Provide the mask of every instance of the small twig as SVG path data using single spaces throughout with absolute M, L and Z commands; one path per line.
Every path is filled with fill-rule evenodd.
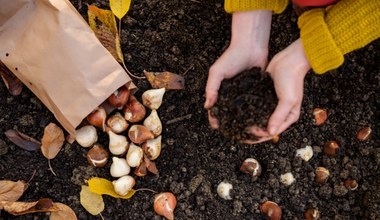
M 147 77 L 140 77 L 133 74 L 129 71 L 125 64 L 125 63 L 123 58 L 122 63 L 124 68 L 128 74 L 132 77 L 139 79 L 144 79 Z
M 170 124 L 178 122 L 186 119 L 190 119 L 192 116 L 192 114 L 189 114 L 187 115 L 175 118 L 166 122 L 167 125 Z
M 102 220 L 104 220 L 104 218 L 100 212 L 99 214 Z
M 191 2 L 200 3 L 202 2 L 195 0 L 190 0 Z
M 194 67 L 194 64 L 191 64 L 191 65 L 183 74 L 184 77 L 188 72 L 189 71 Z
M 136 190 L 135 191 L 135 192 L 142 191 L 149 191 L 153 193 L 159 193 L 151 189 L 147 188 L 141 188 Z
M 32 175 L 28 182 L 25 184 L 29 185 L 29 184 L 34 177 L 36 173 L 36 170 L 34 170 Z
M 50 159 L 48 159 L 48 163 L 50 171 L 56 176 L 57 176 L 55 172 L 54 171 L 51 166 Z

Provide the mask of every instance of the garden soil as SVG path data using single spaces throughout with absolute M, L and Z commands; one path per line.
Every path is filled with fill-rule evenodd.
M 309 208 L 319 209 L 321 215 L 320 219 L 380 219 L 380 82 L 380 42 L 376 41 L 346 56 L 345 63 L 340 67 L 323 75 L 308 73 L 305 80 L 304 97 L 300 119 L 281 135 L 277 143 L 269 142 L 253 145 L 242 144 L 209 127 L 206 111 L 203 107 L 205 86 L 209 67 L 227 47 L 229 43 L 231 16 L 223 11 L 223 0 L 209 0 L 169 1 L 148 0 L 133 2 L 127 17 L 122 20 L 121 42 L 127 66 L 135 74 L 143 76 L 143 71 L 169 71 L 182 75 L 185 79 L 186 89 L 167 91 L 162 106 L 157 110 L 163 124 L 163 147 L 161 156 L 155 161 L 160 175 L 150 174 L 144 177 L 136 177 L 135 189 L 146 188 L 161 192 L 169 191 L 175 194 L 178 202 L 175 211 L 175 219 L 185 220 L 190 219 L 266 219 L 260 211 L 260 204 L 268 200 L 278 203 L 282 210 L 282 219 L 304 219 L 304 212 Z M 26 87 L 19 96 L 10 96 L 4 84 L 0 82 L 0 178 L 15 181 L 20 180 L 31 181 L 20 201 L 35 201 L 43 197 L 69 205 L 80 219 L 102 219 L 88 213 L 80 204 L 79 192 L 86 179 L 96 176 L 113 180 L 109 173 L 110 162 L 103 168 L 92 168 L 86 161 L 87 150 L 76 143 L 65 143 L 57 157 L 50 161 L 57 176 L 53 175 L 48 166 L 48 162 L 40 152 L 28 152 L 17 147 L 5 137 L 4 132 L 9 129 L 15 129 L 38 139 L 42 137 L 45 126 L 57 120 Z M 153 193 L 139 190 L 131 199 L 125 200 L 104 196 L 105 208 L 101 215 L 106 219 L 163 219 L 153 211 Z M 274 15 L 270 44 L 270 58 L 299 37 L 296 13 L 289 7 L 283 14 Z M 238 170 L 245 158 L 255 158 L 261 163 L 263 171 L 259 177 L 253 177 Z M 109 8 L 108 1 L 84 1 L 72 0 L 74 5 L 87 21 L 87 4 L 94 4 L 102 8 Z M 233 184 L 232 200 L 225 200 L 219 197 L 215 189 L 222 180 Z M 329 118 L 322 126 L 315 126 L 312 112 L 315 107 L 327 109 Z M 326 184 L 319 184 L 314 181 L 314 170 L 321 165 L 331 172 Z M 324 142 L 335 140 L 341 145 L 335 158 L 323 154 Z M 0 219 L 49 219 L 46 213 L 36 213 L 16 217 L 2 211 Z M 296 156 L 296 150 L 308 145 L 312 147 L 314 156 L 307 162 Z M 359 128 L 370 126 L 373 132 L 367 141 L 357 141 L 356 134 Z M 289 187 L 280 182 L 280 175 L 291 171 L 296 180 Z M 141 93 L 151 87 L 147 81 L 135 79 L 135 83 L 139 89 L 135 95 L 141 98 Z M 342 183 L 348 178 L 358 181 L 357 190 L 347 190 Z M 108 146 L 108 136 L 99 131 L 99 143 Z

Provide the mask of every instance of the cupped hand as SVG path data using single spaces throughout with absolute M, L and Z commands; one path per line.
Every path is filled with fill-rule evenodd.
M 258 67 L 265 69 L 267 63 L 268 49 L 268 45 L 270 32 L 272 12 L 268 10 L 256 10 L 258 11 L 237 12 L 232 15 L 232 22 L 231 41 L 229 46 L 225 52 L 221 56 L 210 68 L 206 88 L 206 99 L 204 107 L 209 110 L 216 103 L 218 95 L 218 91 L 223 80 L 231 78 L 241 72 L 254 67 Z M 208 110 L 210 126 L 215 129 L 218 128 L 218 120 L 210 114 Z
M 278 99 L 279 100 L 277 106 L 269 119 L 267 129 L 270 135 L 274 136 L 279 134 L 286 130 L 288 127 L 299 119 L 303 96 L 304 80 L 306 74 L 310 69 L 310 65 L 307 59 L 300 39 L 298 39 L 282 51 L 275 55 L 271 61 L 270 61 L 266 70 L 270 75 L 274 82 L 274 85 Z

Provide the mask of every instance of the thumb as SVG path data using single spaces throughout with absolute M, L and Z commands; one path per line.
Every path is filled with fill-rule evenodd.
M 206 100 L 204 106 L 204 108 L 209 109 L 216 103 L 218 95 L 218 91 L 220 87 L 221 83 L 223 79 L 223 75 L 221 74 L 217 74 L 210 72 L 209 74 L 209 78 L 208 78 L 205 91 L 206 95 Z
M 285 122 L 292 109 L 292 104 L 291 106 L 288 102 L 284 102 L 280 100 L 275 110 L 269 119 L 268 126 L 268 131 L 271 136 L 277 135 L 279 133 L 281 125 Z

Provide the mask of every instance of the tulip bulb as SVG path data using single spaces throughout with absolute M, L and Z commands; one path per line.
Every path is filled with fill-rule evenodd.
M 115 134 L 114 132 L 110 131 L 108 131 L 109 139 L 109 148 L 110 152 L 114 155 L 121 155 L 127 152 L 129 144 L 126 137 L 122 135 Z
M 162 138 L 161 134 L 160 136 L 157 137 L 153 139 L 149 140 L 142 144 L 142 148 L 144 152 L 148 157 L 150 160 L 154 160 L 157 159 L 161 152 Z
M 108 97 L 107 101 L 113 106 L 118 109 L 121 110 L 126 103 L 127 103 L 129 96 L 130 92 L 128 88 L 125 86 L 123 86 L 117 90 L 112 94 Z
M 174 220 L 174 210 L 176 206 L 177 203 L 176 198 L 171 192 L 164 192 L 156 195 L 154 201 L 154 211 L 159 215 L 163 216 L 167 219 L 170 220 Z
M 98 139 L 98 137 L 97 132 L 95 127 L 91 125 L 86 125 L 76 130 L 76 137 L 75 139 L 78 143 L 80 145 L 83 147 L 87 147 L 85 148 L 92 146 Z
M 87 120 L 90 124 L 95 126 L 105 131 L 105 124 L 107 116 L 106 110 L 101 106 L 99 106 L 87 116 Z
M 112 177 L 119 177 L 124 176 L 129 174 L 131 169 L 127 162 L 124 158 L 113 157 L 112 159 L 112 163 L 110 169 L 110 173 Z
M 134 171 L 134 174 L 137 176 L 142 177 L 147 175 L 147 167 L 145 162 L 143 162 L 137 167 L 136 168 Z
M 128 136 L 133 143 L 137 144 L 141 144 L 146 141 L 154 138 L 154 134 L 146 127 L 142 125 L 132 125 L 128 132 Z
M 121 196 L 124 196 L 128 194 L 131 189 L 132 189 L 135 184 L 135 180 L 132 176 L 126 175 L 127 176 L 123 176 L 118 179 L 113 181 L 112 183 L 114 187 L 115 192 Z
M 129 149 L 127 153 L 126 159 L 129 166 L 132 167 L 138 167 L 140 164 L 143 158 L 144 153 L 143 152 L 142 148 L 132 143 L 131 142 Z
M 107 126 L 115 133 L 120 133 L 124 131 L 128 128 L 129 125 L 123 116 L 118 112 L 117 111 L 114 115 L 110 116 L 107 120 Z
M 145 107 L 137 100 L 135 96 L 131 95 L 128 101 L 123 110 L 124 114 L 124 118 L 128 121 L 134 123 L 141 121 L 145 116 L 146 112 Z
M 220 183 L 217 187 L 217 194 L 222 198 L 226 200 L 231 200 L 232 198 L 230 194 L 231 190 L 233 189 L 233 185 L 227 182 L 224 182 L 224 181 Z
M 98 144 L 95 144 L 87 153 L 87 159 L 90 164 L 95 167 L 104 167 L 106 164 L 108 160 L 109 155 L 108 151 Z
M 153 110 L 154 109 L 156 110 L 161 106 L 163 98 L 165 92 L 165 88 L 161 88 L 159 89 L 152 89 L 145 91 L 142 95 L 142 99 L 144 106 L 148 107 L 148 108 Z
M 149 116 L 144 120 L 143 125 L 149 129 L 154 135 L 156 137 L 160 135 L 162 131 L 162 124 L 160 119 L 156 110 L 152 110 Z

